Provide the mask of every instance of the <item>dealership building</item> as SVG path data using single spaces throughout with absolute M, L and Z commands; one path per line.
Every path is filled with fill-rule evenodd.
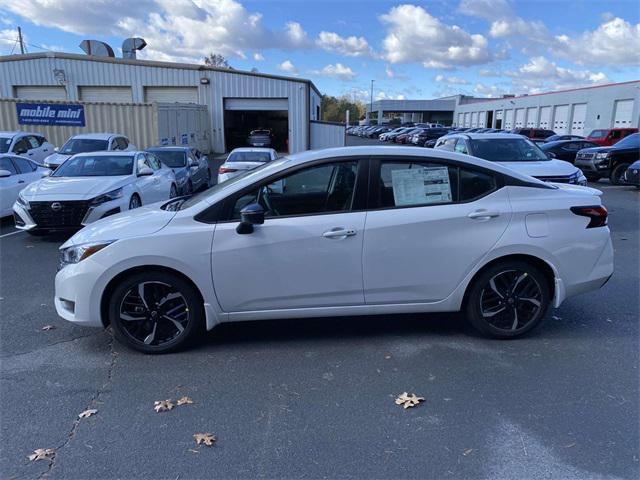
M 208 145 L 213 152 L 226 152 L 238 146 L 245 146 L 248 133 L 253 129 L 268 128 L 273 131 L 273 146 L 280 151 L 292 153 L 331 145 L 331 141 L 340 143 L 340 131 L 333 125 L 321 123 L 321 94 L 310 80 L 199 65 L 140 60 L 133 58 L 47 52 L 0 57 L 0 98 L 48 101 L 130 103 L 137 104 L 164 103 L 200 104 L 206 106 L 210 117 Z

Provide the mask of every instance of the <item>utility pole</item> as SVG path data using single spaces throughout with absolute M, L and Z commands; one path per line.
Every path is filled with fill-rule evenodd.
M 21 27 L 17 27 L 18 33 L 18 39 L 19 41 L 21 54 L 25 54 L 24 42 L 23 39 L 22 34 Z
M 371 126 L 371 122 L 373 110 L 373 95 L 374 81 L 376 81 L 372 79 L 371 82 L 370 101 L 369 123 Z

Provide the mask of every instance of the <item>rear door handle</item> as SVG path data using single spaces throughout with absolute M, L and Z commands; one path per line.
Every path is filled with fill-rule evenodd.
M 344 238 L 356 235 L 356 230 L 352 229 L 348 229 L 337 227 L 323 233 L 323 238 Z
M 491 211 L 483 209 L 481 209 L 472 212 L 468 214 L 468 218 L 481 220 L 486 219 L 497 217 L 501 214 L 497 211 Z

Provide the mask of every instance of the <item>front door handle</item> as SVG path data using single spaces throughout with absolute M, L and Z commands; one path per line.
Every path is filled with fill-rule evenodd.
M 498 217 L 501 213 L 497 211 L 490 211 L 485 209 L 481 209 L 472 212 L 468 214 L 468 218 L 480 220 L 487 220 L 491 218 Z
M 337 227 L 323 233 L 323 238 L 344 238 L 356 235 L 356 230 L 351 229 L 347 229 L 339 227 Z

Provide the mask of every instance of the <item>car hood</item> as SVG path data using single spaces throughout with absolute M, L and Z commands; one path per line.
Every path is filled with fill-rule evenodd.
M 53 153 L 45 158 L 44 163 L 52 164 L 53 165 L 59 165 L 61 164 L 69 158 L 72 156 L 70 155 L 58 153 Z
M 104 218 L 90 224 L 75 234 L 59 248 L 65 248 L 71 245 L 75 245 L 94 242 L 118 240 L 128 238 L 149 235 L 157 232 L 168 224 L 177 212 L 164 210 L 160 208 L 166 201 L 157 203 L 124 212 Z
M 511 162 L 499 162 L 499 164 L 523 174 L 536 177 L 543 176 L 567 176 L 576 172 L 577 167 L 568 162 L 552 159 L 554 160 Z
M 580 152 L 583 152 L 592 154 L 604 152 L 607 152 L 614 149 L 614 147 L 612 146 L 604 146 L 602 147 L 593 147 L 580 150 Z
M 114 176 L 104 177 L 48 177 L 30 184 L 22 192 L 23 197 L 29 201 L 37 201 L 43 198 L 49 200 L 55 197 L 61 199 L 66 195 L 81 196 L 88 199 L 124 186 L 130 182 L 130 176 Z

